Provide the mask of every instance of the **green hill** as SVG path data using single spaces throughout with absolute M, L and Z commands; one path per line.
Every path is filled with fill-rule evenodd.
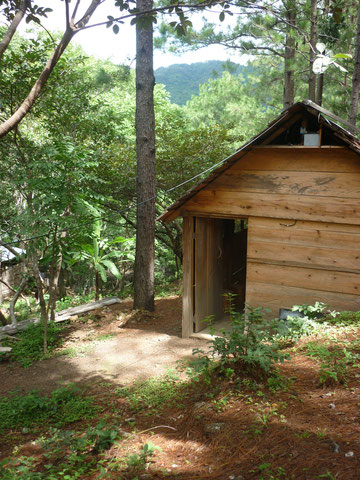
M 238 64 L 228 61 L 211 60 L 206 62 L 200 62 L 189 64 L 174 64 L 167 67 L 161 67 L 155 70 L 156 83 L 165 85 L 166 89 L 170 94 L 171 101 L 179 105 L 184 105 L 187 101 L 191 99 L 192 95 L 197 95 L 199 92 L 199 85 L 205 83 L 211 78 L 219 77 L 226 70 L 234 74 L 238 74 L 242 73 L 246 76 L 249 71 L 249 67 Z

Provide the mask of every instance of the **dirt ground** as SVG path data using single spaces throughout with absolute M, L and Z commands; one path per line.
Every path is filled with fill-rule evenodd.
M 107 454 L 108 458 L 120 458 L 127 452 L 139 451 L 140 446 L 150 441 L 162 449 L 154 457 L 148 470 L 137 477 L 141 479 L 224 480 L 311 480 L 323 478 L 345 480 L 360 480 L 360 365 L 353 367 L 346 385 L 321 386 L 319 380 L 319 367 L 316 361 L 299 353 L 291 353 L 292 359 L 280 366 L 280 373 L 291 381 L 286 388 L 276 391 L 269 389 L 265 382 L 257 381 L 248 384 L 241 379 L 214 379 L 211 385 L 193 386 L 181 399 L 181 406 L 169 405 L 156 413 L 132 412 L 124 399 L 114 395 L 116 386 L 128 384 L 135 380 L 163 373 L 178 360 L 191 357 L 192 347 L 206 345 L 203 340 L 196 339 L 184 340 L 180 339 L 181 321 L 181 299 L 177 297 L 156 300 L 156 314 L 132 313 L 129 301 L 89 316 L 86 323 L 80 319 L 68 326 L 64 348 L 85 345 L 83 356 L 71 358 L 62 356 L 53 357 L 24 370 L 14 364 L 0 364 L 1 379 L 0 395 L 16 388 L 26 391 L 36 388 L 48 393 L 61 383 L 78 382 L 83 384 L 112 410 L 122 414 L 121 429 L 129 429 L 126 418 L 132 416 L 138 433 L 125 444 L 111 449 Z M 106 478 L 129 480 L 135 478 L 115 474 Z M 126 319 L 126 328 L 118 328 Z
M 166 373 L 169 368 L 174 368 L 177 361 L 192 357 L 192 348 L 206 345 L 203 339 L 181 339 L 181 299 L 175 296 L 156 300 L 156 313 L 140 312 L 131 312 L 132 303 L 130 300 L 95 311 L 72 322 L 65 332 L 65 342 L 61 350 L 72 348 L 78 350 L 70 356 L 56 356 L 35 364 L 25 370 L 16 364 L 0 364 L 0 376 L 3 380 L 0 385 L 0 395 L 13 390 L 27 391 L 37 389 L 48 393 L 60 385 L 72 382 L 91 385 L 95 382 L 109 381 L 120 385 Z M 119 327 L 124 321 L 128 323 L 123 327 Z

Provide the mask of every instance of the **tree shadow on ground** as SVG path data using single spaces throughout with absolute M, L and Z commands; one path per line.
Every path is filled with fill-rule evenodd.
M 193 345 L 207 345 L 204 341 L 192 339 L 183 340 L 175 335 L 170 335 L 163 316 L 154 320 L 152 330 L 150 321 L 143 325 L 140 321 L 124 329 L 117 329 L 113 336 L 96 344 L 93 350 L 82 357 L 54 357 L 24 369 L 13 364 L 0 364 L 0 374 L 3 381 L 0 386 L 0 394 L 4 395 L 15 386 L 23 393 L 36 388 L 45 393 L 49 393 L 59 386 L 74 382 L 84 387 L 86 393 L 95 397 L 105 408 L 94 421 L 104 417 L 129 433 L 136 429 L 135 435 L 120 440 L 119 448 L 110 449 L 106 455 L 113 460 L 123 458 L 126 453 L 139 450 L 142 445 L 150 441 L 163 449 L 155 455 L 148 470 L 139 473 L 139 478 L 150 479 L 214 480 L 249 479 L 310 480 L 318 478 L 332 478 L 328 473 L 341 480 L 358 480 L 360 469 L 360 431 L 358 408 L 360 391 L 355 376 L 346 388 L 340 385 L 331 388 L 319 387 L 319 376 L 316 362 L 300 355 L 280 367 L 280 372 L 288 378 L 293 378 L 293 384 L 283 391 L 272 392 L 266 387 L 236 388 L 236 380 L 214 379 L 209 384 L 195 383 L 187 390 L 179 387 L 174 403 L 153 409 L 150 404 L 139 410 L 132 410 L 126 398 L 118 394 L 119 387 L 167 371 L 163 368 L 180 358 L 190 358 Z M 126 480 L 134 477 L 125 473 L 114 477 Z M 112 332 L 110 323 L 98 332 Z M 23 436 L 20 442 L 34 439 L 31 434 Z M 0 452 L 8 451 L 3 443 Z M 68 427 L 77 430 L 77 423 Z M 352 450 L 353 456 L 344 456 Z M 158 310 L 166 316 L 166 310 Z M 178 305 L 179 299 L 171 300 Z

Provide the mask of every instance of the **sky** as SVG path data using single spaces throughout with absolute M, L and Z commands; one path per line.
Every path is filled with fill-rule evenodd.
M 113 33 L 111 28 L 107 29 L 106 26 L 102 26 L 79 32 L 75 37 L 73 42 L 81 45 L 85 52 L 99 58 L 108 59 L 117 64 L 125 63 L 128 64 L 133 64 L 135 56 L 135 27 L 127 23 L 120 26 L 120 32 L 116 35 Z M 163 66 L 168 66 L 175 63 L 189 63 L 200 62 L 210 60 L 225 60 L 229 59 L 238 63 L 245 63 L 239 56 L 231 56 L 227 50 L 220 46 L 210 46 L 212 47 L 203 48 L 196 51 L 183 53 L 179 55 L 163 52 L 159 50 L 155 50 L 154 55 L 154 69 Z M 53 12 L 50 12 L 47 19 L 42 19 L 43 25 L 50 31 L 62 31 L 65 23 L 65 3 L 52 0 L 50 5 L 49 1 L 36 3 L 53 8 Z M 107 16 L 111 15 L 115 17 L 119 16 L 119 9 L 115 9 L 113 0 L 107 0 L 100 6 L 90 22 L 92 24 L 107 20 Z M 80 5 L 85 9 L 89 3 L 89 0 L 82 0 Z M 26 27 L 24 22 L 20 30 L 23 31 Z M 218 14 L 214 14 L 214 20 L 218 18 Z M 199 16 L 194 22 L 200 22 Z

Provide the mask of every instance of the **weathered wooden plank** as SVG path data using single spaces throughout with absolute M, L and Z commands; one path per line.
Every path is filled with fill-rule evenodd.
M 206 266 L 207 252 L 207 246 L 206 242 L 207 238 L 207 227 L 208 219 L 204 218 L 196 218 L 195 221 L 195 304 L 194 327 L 195 333 L 198 332 L 204 328 L 204 320 L 208 314 L 207 309 L 207 270 Z
M 209 212 L 213 214 L 238 216 L 256 216 L 298 220 L 305 220 L 352 224 L 360 225 L 360 199 L 351 199 L 336 197 L 319 197 L 295 195 L 270 194 L 266 194 L 243 192 L 231 192 L 222 190 L 212 191 L 204 190 L 186 204 L 186 209 L 188 213 L 198 212 L 203 214 Z
M 81 315 L 90 311 L 101 308 L 105 306 L 109 306 L 114 304 L 121 303 L 121 299 L 117 297 L 112 297 L 110 298 L 106 298 L 95 302 L 91 302 L 77 307 L 71 307 L 68 309 L 58 312 L 55 318 L 56 323 L 62 322 L 68 320 L 72 316 L 77 315 Z M 0 328 L 0 333 L 13 334 L 26 329 L 31 325 L 40 323 L 40 320 L 37 318 L 30 319 L 18 322 L 16 325 L 8 325 Z
M 11 347 L 4 347 L 0 346 L 0 353 L 9 353 L 13 350 L 12 349 Z
M 306 195 L 330 197 L 360 198 L 360 168 L 357 176 L 352 173 L 322 172 L 300 172 L 257 170 L 248 170 L 234 171 L 230 169 L 208 186 L 209 191 L 220 189 L 223 190 L 262 193 L 273 193 L 291 195 Z
M 360 160 L 358 155 L 346 148 L 322 149 L 317 147 L 311 148 L 286 149 L 281 147 L 277 148 L 273 147 L 259 147 L 251 150 L 240 160 L 231 167 L 227 172 L 233 171 L 250 170 L 300 171 L 307 172 L 337 172 L 360 173 Z
M 310 289 L 322 291 L 333 292 L 355 295 L 358 295 L 360 291 L 360 274 L 321 270 L 314 268 L 305 268 L 293 266 L 286 266 L 270 264 L 261 264 L 248 261 L 247 266 L 247 282 L 264 283 L 288 286 L 303 288 L 305 284 Z
M 258 282 L 248 282 L 246 294 L 246 302 L 254 307 L 260 306 L 271 309 L 271 313 L 267 317 L 278 317 L 280 308 L 292 308 L 293 305 L 302 304 L 313 304 L 317 301 L 323 302 L 329 305 L 331 309 L 356 311 L 360 310 L 360 295 L 345 294 L 333 292 L 329 292 L 313 289 L 302 288 L 287 286 L 269 284 Z
M 357 270 L 360 274 L 360 250 L 350 250 L 346 249 L 340 250 L 331 247 L 295 245 L 294 246 L 290 239 L 289 243 L 281 243 L 263 242 L 255 241 L 252 237 L 248 246 L 248 260 L 265 260 L 281 262 L 289 262 L 303 266 L 307 265 L 327 267 L 327 268 L 338 271 L 349 270 Z M 268 232 L 270 236 L 272 232 Z
M 117 297 L 112 297 L 110 298 L 105 298 L 97 301 L 74 307 L 71 307 L 65 310 L 61 311 L 57 313 L 55 318 L 55 322 L 61 322 L 67 320 L 72 316 L 77 315 L 81 315 L 88 312 L 101 308 L 115 304 L 121 303 L 121 299 Z
M 194 262 L 194 217 L 185 217 L 183 220 L 183 295 L 182 326 L 182 338 L 188 338 L 193 332 L 193 296 Z
M 268 230 L 279 229 L 285 232 L 288 231 L 292 232 L 295 230 L 305 231 L 310 230 L 309 234 L 317 234 L 318 230 L 320 230 L 325 233 L 327 232 L 340 233 L 338 234 L 348 233 L 356 235 L 360 235 L 360 229 L 358 225 L 350 225 L 326 222 L 315 222 L 304 220 L 289 221 L 288 219 L 283 219 L 260 217 L 253 217 L 249 225 L 252 229 L 263 228 Z
M 355 234 L 340 232 L 335 232 L 318 229 L 319 230 L 294 230 L 290 227 L 288 228 L 284 227 L 270 229 L 266 227 L 256 226 L 257 225 L 251 227 L 251 239 L 255 242 L 285 244 L 301 247 L 299 246 L 319 246 L 333 248 L 340 250 L 346 250 L 351 249 L 358 252 L 360 251 L 360 232 Z

